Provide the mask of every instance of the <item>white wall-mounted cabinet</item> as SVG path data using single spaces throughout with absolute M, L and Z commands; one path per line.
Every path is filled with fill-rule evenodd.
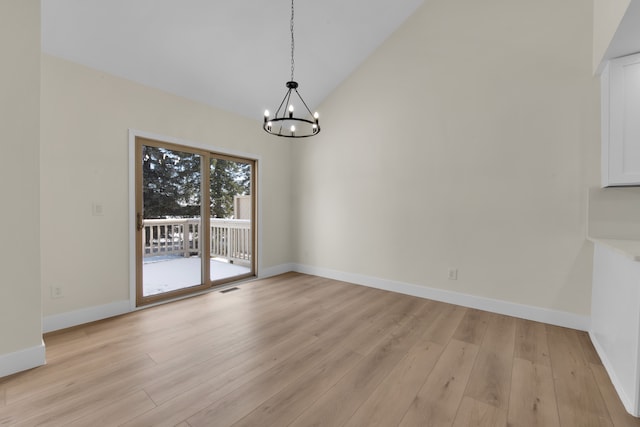
M 611 60 L 601 75 L 602 115 L 602 187 L 616 186 L 640 185 L 640 53 Z

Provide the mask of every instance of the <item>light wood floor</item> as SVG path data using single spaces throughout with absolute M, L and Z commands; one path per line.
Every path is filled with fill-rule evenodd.
M 45 336 L 48 365 L 0 380 L 0 425 L 107 426 L 424 426 L 640 426 L 640 421 L 626 414 L 586 334 L 576 331 L 300 274 L 290 274 L 240 285 L 238 290 L 223 294 L 216 292 Z

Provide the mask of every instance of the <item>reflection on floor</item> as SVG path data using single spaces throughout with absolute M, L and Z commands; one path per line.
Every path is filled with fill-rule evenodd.
M 144 259 L 143 268 L 143 290 L 144 296 L 153 295 L 170 291 L 198 285 L 202 283 L 201 278 L 201 259 L 198 257 L 185 258 L 180 256 L 158 256 Z M 211 259 L 211 279 L 215 281 L 245 274 L 250 272 L 250 268 L 235 264 L 231 264 L 225 261 Z

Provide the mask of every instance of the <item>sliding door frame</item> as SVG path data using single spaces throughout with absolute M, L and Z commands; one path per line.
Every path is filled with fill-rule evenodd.
M 259 192 L 259 156 L 214 147 L 199 143 L 161 136 L 141 131 L 129 130 L 129 150 L 130 154 L 129 171 L 129 194 L 130 276 L 130 307 L 134 310 L 211 291 L 224 285 L 242 280 L 250 279 L 258 276 L 261 256 L 261 246 L 260 242 L 261 228 L 260 212 L 261 200 Z M 141 162 L 142 145 L 146 145 L 193 153 L 202 156 L 201 167 L 201 177 L 208 177 L 201 180 L 201 208 L 200 213 L 203 242 L 207 242 L 201 249 L 201 258 L 202 284 L 164 294 L 144 297 L 137 284 L 142 282 L 142 268 L 137 268 L 141 265 L 142 251 L 141 233 L 137 230 L 137 214 L 142 212 L 142 195 L 137 193 L 142 189 L 142 169 L 138 166 Z M 251 202 L 252 218 L 251 231 L 252 251 L 250 272 L 227 280 L 212 281 L 210 269 L 210 210 L 209 201 L 210 181 L 210 158 L 215 158 L 236 161 L 245 161 L 251 164 Z
M 256 231 L 257 215 L 257 182 L 255 173 L 257 169 L 257 161 L 252 159 L 240 156 L 235 156 L 217 152 L 210 151 L 208 158 L 207 171 L 210 171 L 209 165 L 212 158 L 236 162 L 245 162 L 250 164 L 251 168 L 250 186 L 251 208 L 251 264 L 251 272 L 242 275 L 234 276 L 235 281 L 250 278 L 257 277 L 257 266 L 255 254 L 257 253 L 257 235 Z M 217 280 L 215 281 L 211 280 L 210 270 L 207 268 L 206 275 L 212 287 L 228 283 L 231 281 L 224 279 Z M 211 238 L 210 234 L 211 228 L 209 224 L 207 228 L 207 238 L 209 243 Z M 207 195 L 210 191 L 210 180 L 207 180 Z M 209 222 L 211 217 L 209 210 L 207 208 L 207 222 Z

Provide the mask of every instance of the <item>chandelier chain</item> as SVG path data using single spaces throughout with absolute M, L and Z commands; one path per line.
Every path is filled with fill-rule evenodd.
M 292 0 L 291 3 L 291 17 L 290 21 L 291 43 L 291 81 L 295 80 L 294 79 L 294 70 L 295 66 L 294 55 L 295 44 L 294 33 L 294 0 Z
M 291 0 L 290 30 L 291 42 L 291 79 L 284 84 L 288 89 L 282 101 L 274 114 L 270 114 L 269 110 L 265 110 L 263 126 L 263 130 L 272 135 L 289 138 L 303 138 L 317 135 L 320 131 L 319 117 L 318 113 L 312 113 L 308 106 L 298 91 L 298 83 L 294 80 L 295 60 L 295 55 L 294 18 L 295 18 L 294 5 L 294 0 Z M 294 107 L 294 103 L 298 104 Z

